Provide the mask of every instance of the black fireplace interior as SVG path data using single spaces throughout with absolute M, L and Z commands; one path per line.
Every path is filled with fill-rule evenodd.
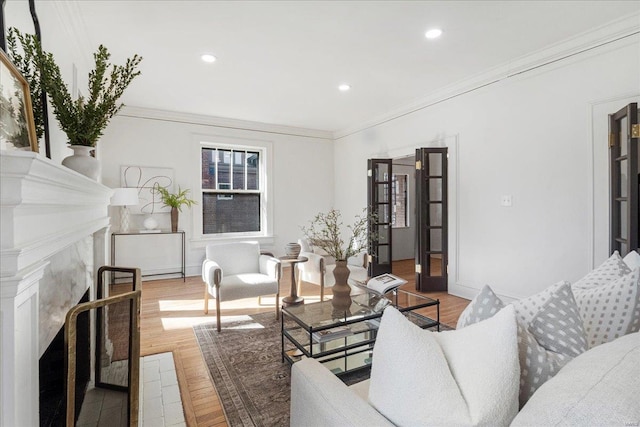
M 51 427 L 65 426 L 66 416 L 66 397 L 65 356 L 64 328 L 63 326 L 40 359 L 39 364 L 40 402 L 40 426 Z M 76 388 L 75 417 L 77 421 L 90 377 L 90 329 L 89 310 L 78 315 L 77 335 Z M 87 291 L 78 303 L 89 302 L 89 291 Z

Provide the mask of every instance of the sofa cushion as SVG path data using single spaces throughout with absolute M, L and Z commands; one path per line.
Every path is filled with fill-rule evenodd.
M 573 284 L 573 289 L 588 289 L 612 282 L 622 276 L 628 274 L 631 270 L 620 256 L 618 251 L 614 251 L 612 255 L 598 267 L 590 272 L 585 276 Z
M 518 345 L 520 368 L 520 385 L 519 396 L 520 406 L 524 405 L 531 396 L 542 384 L 554 376 L 577 352 L 585 350 L 586 337 L 582 328 L 575 328 L 574 339 L 584 345 L 575 345 L 568 351 L 563 344 L 553 343 L 553 337 L 544 335 L 544 331 L 560 330 L 566 326 L 566 319 L 560 316 L 554 315 L 555 307 L 561 306 L 566 311 L 577 313 L 578 308 L 571 292 L 571 288 L 569 282 L 558 282 L 539 293 L 529 297 L 516 301 L 511 304 L 514 308 L 518 324 Z M 494 309 L 504 304 L 489 287 L 485 286 L 464 311 L 458 323 L 458 328 L 466 326 L 477 319 L 481 320 L 490 316 Z M 536 339 L 536 335 L 540 336 L 544 344 L 557 350 L 562 349 L 565 351 L 557 352 L 544 346 Z M 479 310 L 477 306 L 492 307 L 489 309 Z M 574 316 L 573 323 L 580 324 L 578 318 Z M 535 330 L 528 329 L 533 321 Z
M 543 385 L 514 419 L 512 426 L 554 425 L 598 426 L 611 425 L 636 425 L 640 419 L 640 406 L 638 402 L 640 389 L 640 333 L 634 333 L 590 350 L 572 360 L 552 379 Z
M 631 272 L 609 283 L 586 289 L 578 289 L 574 288 L 573 292 L 582 317 L 590 348 L 611 341 L 626 334 L 638 331 L 640 327 L 640 267 Z
M 514 418 L 518 407 L 517 396 L 519 371 L 517 355 L 517 334 L 513 308 L 505 309 L 491 318 L 460 330 L 437 333 L 423 330 L 409 321 L 393 307 L 387 307 L 383 315 L 374 349 L 369 392 L 369 402 L 382 414 L 396 425 L 466 425 L 475 424 L 506 425 Z M 437 396 L 436 400 L 424 396 Z

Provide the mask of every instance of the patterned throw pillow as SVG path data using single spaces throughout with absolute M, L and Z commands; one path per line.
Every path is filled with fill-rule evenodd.
M 534 317 L 528 328 L 539 344 L 548 350 L 558 353 L 575 357 L 586 351 L 588 346 L 582 318 L 569 285 L 563 285 L 557 290 L 542 308 Z
M 640 268 L 637 268 L 628 274 L 610 283 L 587 289 L 573 289 L 574 294 L 588 339 L 589 348 L 614 340 L 619 337 L 640 330 Z
M 457 323 L 456 329 L 459 329 L 465 326 L 476 323 L 491 317 L 499 311 L 505 306 L 503 302 L 495 294 L 489 286 L 485 285 L 480 292 L 465 309 L 461 314 Z
M 531 296 L 513 302 L 516 312 L 517 319 L 521 322 L 521 324 L 527 327 L 536 315 L 543 307 L 562 286 L 570 286 L 570 282 L 562 281 L 554 284 L 540 292 Z
M 573 284 L 573 289 L 590 289 L 605 284 L 609 283 L 631 272 L 631 270 L 620 256 L 618 251 L 615 251 L 604 263 Z
M 557 374 L 573 357 L 563 354 L 550 351 L 539 344 L 534 336 L 525 327 L 518 323 L 518 341 L 520 370 L 519 404 L 521 409 L 541 385 Z
M 539 293 L 511 304 L 514 308 L 518 325 L 518 349 L 521 372 L 519 398 L 521 408 L 539 387 L 553 376 L 581 350 L 586 350 L 586 337 L 583 329 L 579 328 L 581 320 L 578 316 L 579 312 L 568 282 L 559 282 Z M 461 328 L 490 317 L 505 305 L 487 285 L 461 314 L 457 327 Z M 554 336 L 545 336 L 541 338 L 542 343 L 538 341 L 536 335 L 529 330 L 531 324 L 538 328 L 541 337 L 545 331 L 556 330 L 555 336 L 563 338 L 563 331 L 567 324 L 567 320 L 561 312 L 572 315 L 573 331 L 569 333 L 576 342 L 569 350 L 564 343 L 552 343 Z

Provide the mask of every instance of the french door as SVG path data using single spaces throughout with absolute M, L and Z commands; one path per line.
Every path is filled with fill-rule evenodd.
M 373 218 L 369 223 L 369 229 L 376 237 L 369 240 L 369 258 L 368 275 L 372 277 L 385 273 L 391 273 L 392 265 L 392 228 L 391 224 L 392 212 L 392 159 L 368 159 L 368 207 L 369 217 Z
M 639 212 L 639 202 L 640 176 L 639 172 L 640 156 L 640 151 L 638 147 L 640 139 L 640 130 L 637 103 L 631 103 L 617 112 L 609 115 L 609 148 L 610 194 L 610 252 L 618 250 L 621 256 L 625 256 L 629 252 L 638 248 L 640 239 Z
M 416 289 L 423 292 L 430 291 L 447 291 L 448 276 L 447 272 L 448 260 L 448 193 L 447 166 L 448 148 L 422 148 L 416 149 L 416 243 L 415 247 L 416 273 Z

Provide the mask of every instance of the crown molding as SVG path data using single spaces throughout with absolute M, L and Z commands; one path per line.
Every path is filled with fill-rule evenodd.
M 334 141 L 367 129 L 399 118 L 471 91 L 532 70 L 544 65 L 548 64 L 580 54 L 595 48 L 606 48 L 608 44 L 640 34 L 640 13 L 634 13 L 591 30 L 577 35 L 558 43 L 551 45 L 546 48 L 500 65 L 478 75 L 456 82 L 422 98 L 413 103 L 401 106 L 377 117 L 333 133 Z M 611 49 L 618 47 L 611 44 L 607 47 Z
M 313 138 L 333 141 L 333 133 L 329 131 L 301 128 L 283 125 L 273 124 L 212 116 L 155 109 L 143 107 L 138 107 L 125 105 L 118 114 L 118 116 L 180 123 L 207 126 L 237 130 L 250 131 L 298 137 Z

